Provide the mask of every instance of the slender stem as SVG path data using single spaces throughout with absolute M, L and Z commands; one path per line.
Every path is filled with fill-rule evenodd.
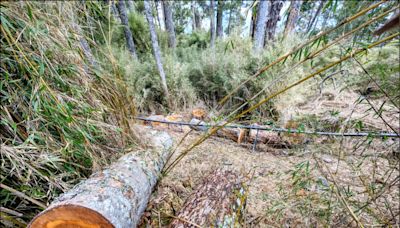
M 29 201 L 44 209 L 46 208 L 46 205 L 39 201 L 30 197 L 23 193 L 8 186 L 4 184 L 0 183 L 0 188 L 2 188 L 6 190 L 19 197 Z
M 394 38 L 400 35 L 400 32 L 398 32 L 378 41 L 375 42 L 362 49 L 359 49 L 343 57 L 339 60 L 329 64 L 313 73 L 277 92 L 262 100 L 258 103 L 232 118 L 226 122 L 222 124 L 212 128 L 205 134 L 201 137 L 187 149 L 180 154 L 165 170 L 164 175 L 166 175 L 171 169 L 175 167 L 178 162 L 188 153 L 195 147 L 203 142 L 212 135 L 222 128 L 235 120 L 252 111 L 259 107 L 273 98 L 300 84 L 331 68 L 350 58 L 367 50 L 371 48 L 381 44 Z
M 333 31 L 347 23 L 348 23 L 363 15 L 369 11 L 377 7 L 381 4 L 387 1 L 388 0 L 384 0 L 382 1 L 377 3 L 365 9 L 360 11 L 352 16 L 349 17 L 345 19 L 338 24 L 334 27 L 323 32 L 318 35 L 315 36 L 303 44 L 295 48 L 291 51 L 284 55 L 280 57 L 268 65 L 261 69 L 252 76 L 247 79 L 241 83 L 220 101 L 218 104 L 222 106 L 228 99 L 231 96 L 236 92 L 238 91 L 238 89 L 248 82 L 254 79 L 273 66 L 289 57 L 291 55 L 295 53 L 309 44 L 328 34 Z
M 398 9 L 400 7 L 396 7 L 392 9 L 387 11 L 376 17 L 375 17 L 356 28 L 339 37 L 330 43 L 326 45 L 320 49 L 312 53 L 308 56 L 299 62 L 294 65 L 283 73 L 275 80 L 270 83 L 267 85 L 261 90 L 251 98 L 245 102 L 241 105 L 226 118 L 229 118 L 231 114 L 232 115 L 238 111 L 250 102 L 254 100 L 256 98 L 269 87 L 283 80 L 288 77 L 289 73 L 303 63 L 314 58 L 327 49 L 333 45 L 336 44 L 343 39 L 356 32 L 381 18 Z

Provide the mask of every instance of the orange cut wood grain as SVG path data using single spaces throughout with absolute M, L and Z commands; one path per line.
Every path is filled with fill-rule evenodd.
M 153 189 L 156 184 L 168 156 L 171 151 L 173 140 L 166 132 L 156 131 L 146 126 L 132 126 L 146 144 L 144 148 L 124 155 L 105 169 L 93 174 L 88 178 L 61 195 L 50 204 L 50 206 L 32 220 L 28 227 L 37 228 L 63 228 L 67 227 L 86 228 L 132 227 L 136 227 L 146 207 Z
M 207 114 L 205 110 L 203 109 L 199 109 L 199 108 L 197 109 L 193 109 L 192 112 L 192 118 L 201 119 L 199 120 L 204 120 L 204 118 L 205 118 Z
M 70 228 L 112 228 L 115 227 L 105 218 L 99 213 L 93 210 L 81 206 L 73 205 L 62 205 L 50 209 L 34 219 L 28 227 L 35 228 Z

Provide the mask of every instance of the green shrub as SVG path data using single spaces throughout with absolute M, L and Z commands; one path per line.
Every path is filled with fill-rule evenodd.
M 77 32 L 76 20 L 77 14 L 82 8 L 75 2 L 1 2 L 1 9 L 1 50 L 2 74 L 0 84 L 0 95 L 1 107 L 0 111 L 1 167 L 2 184 L 44 203 L 51 201 L 60 193 L 67 190 L 81 180 L 119 156 L 127 145 L 137 143 L 130 135 L 130 128 L 125 121 L 135 114 L 133 105 L 123 81 L 119 79 L 117 74 L 111 74 L 108 69 L 94 68 L 89 64 L 80 48 L 80 37 L 85 35 Z M 28 221 L 41 209 L 39 205 L 33 204 L 12 194 L 3 188 L 0 192 L 2 207 L 13 208 L 24 214 L 24 218 Z

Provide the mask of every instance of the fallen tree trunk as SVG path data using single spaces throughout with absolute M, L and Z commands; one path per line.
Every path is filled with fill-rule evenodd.
M 108 168 L 100 172 L 94 174 L 89 178 L 62 195 L 56 200 L 44 211 L 34 218 L 31 222 L 28 227 L 36 228 L 75 227 L 135 227 L 147 205 L 152 190 L 155 185 L 172 146 L 172 138 L 165 132 L 161 132 L 141 127 L 138 132 L 144 142 L 150 142 L 147 148 L 124 155 L 117 161 Z
M 253 144 L 256 139 L 257 143 L 267 144 L 275 146 L 288 146 L 288 143 L 279 136 L 281 135 L 277 132 L 267 131 L 263 130 L 251 129 L 248 136 L 248 141 Z M 264 126 L 256 124 L 252 124 L 251 126 L 256 127 L 264 127 Z
M 243 141 L 244 137 L 240 137 L 243 130 L 242 130 L 238 128 L 223 128 L 219 130 L 218 130 L 216 134 L 217 136 L 232 139 L 230 140 L 236 141 L 239 143 L 241 143 Z M 198 131 L 207 131 L 209 127 L 208 126 L 209 124 L 205 122 L 198 119 L 193 118 L 190 122 L 190 124 L 193 124 L 189 127 L 191 128 Z M 192 126 L 194 125 L 199 125 L 197 126 Z
M 243 223 L 243 216 L 246 203 L 246 191 L 243 180 L 243 177 L 232 171 L 224 171 L 220 169 L 210 174 L 194 192 L 184 204 L 182 208 L 171 223 L 170 227 L 176 228 L 187 227 L 194 227 L 197 225 L 203 227 L 236 227 L 242 223 Z
M 286 147 L 290 147 L 290 143 L 286 140 L 282 139 L 282 137 L 276 132 L 267 131 L 263 130 L 238 128 L 231 128 L 235 125 L 226 125 L 231 127 L 227 128 L 223 128 L 217 131 L 216 135 L 219 137 L 228 138 L 240 144 L 244 142 L 254 143 L 255 142 L 263 144 L 267 144 L 271 146 L 279 148 Z M 208 127 L 204 125 L 210 125 L 205 122 L 197 119 L 192 119 L 189 124 L 195 124 L 199 126 L 190 126 L 192 129 L 200 131 L 207 131 Z M 254 124 L 250 126 L 257 127 L 263 127 L 262 125 Z

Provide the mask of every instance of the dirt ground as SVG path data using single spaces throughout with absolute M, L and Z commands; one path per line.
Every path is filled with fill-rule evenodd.
M 365 151 L 361 148 L 349 154 L 341 155 L 337 153 L 339 145 L 332 144 L 316 145 L 305 145 L 292 149 L 276 149 L 260 144 L 254 152 L 251 145 L 239 145 L 231 140 L 213 137 L 197 147 L 186 156 L 160 183 L 153 196 L 149 207 L 146 213 L 147 223 L 155 227 L 167 225 L 172 215 L 176 213 L 200 181 L 204 177 L 214 169 L 222 167 L 247 174 L 248 194 L 245 222 L 247 227 L 290 226 L 304 227 L 328 225 L 347 227 L 356 225 L 340 198 L 335 192 L 337 188 L 334 183 L 336 182 L 342 194 L 347 194 L 346 199 L 353 211 L 372 200 L 379 192 L 380 188 L 385 190 L 382 196 L 367 206 L 368 210 L 363 210 L 357 213 L 358 219 L 364 224 L 375 225 L 387 223 L 394 224 L 399 224 L 399 196 L 398 183 L 399 175 L 398 164 L 392 156 L 390 150 L 376 153 L 376 148 L 370 148 Z M 198 133 L 192 133 L 180 148 L 186 148 L 191 141 L 199 137 Z M 299 164 L 309 164 L 309 171 L 299 169 Z M 170 132 L 177 141 L 183 133 Z M 300 181 L 293 177 L 294 173 L 299 174 Z M 364 186 L 375 186 L 373 192 Z M 298 186 L 300 182 L 307 182 L 306 186 Z M 344 142 L 343 145 L 355 143 Z
M 244 223 L 244 227 L 320 227 L 324 226 L 341 227 L 356 227 L 362 224 L 366 227 L 379 226 L 399 226 L 400 201 L 399 182 L 399 138 L 335 138 L 307 136 L 307 143 L 296 145 L 292 148 L 276 149 L 264 144 L 258 145 L 254 151 L 251 144 L 239 144 L 230 140 L 213 136 L 193 149 L 159 184 L 146 211 L 143 224 L 153 227 L 166 227 L 173 217 L 203 178 L 213 170 L 221 167 L 237 171 L 247 176 L 248 196 Z M 357 103 L 358 95 L 353 92 L 336 93 L 335 91 L 324 91 L 323 93 L 307 98 L 306 102 L 297 104 L 292 110 L 290 116 L 312 114 L 329 123 L 339 118 L 343 121 L 363 119 L 366 128 L 390 131 L 380 119 L 370 111 L 368 103 Z M 393 126 L 398 127 L 398 111 L 389 106 L 382 116 Z M 202 135 L 198 132 L 192 132 L 178 149 L 176 155 L 189 146 Z M 177 143 L 184 136 L 183 132 L 168 130 Z M 380 100 L 371 100 L 373 104 L 379 107 Z M 335 109 L 338 115 L 333 116 L 328 113 Z M 345 130 L 343 125 L 339 125 L 340 130 Z

